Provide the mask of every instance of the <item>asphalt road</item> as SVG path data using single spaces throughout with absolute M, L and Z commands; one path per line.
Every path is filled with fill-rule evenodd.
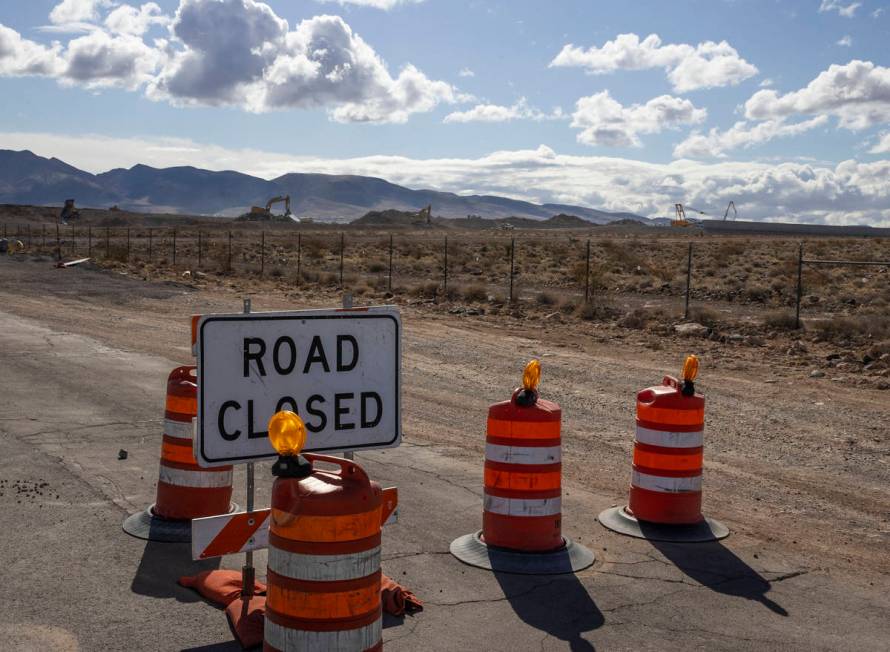
M 384 572 L 404 583 L 426 602 L 426 610 L 410 618 L 385 620 L 386 650 L 673 650 L 704 649 L 887 650 L 890 634 L 887 568 L 880 559 L 873 570 L 843 568 L 836 559 L 820 560 L 776 541 L 784 527 L 781 513 L 758 521 L 757 529 L 731 518 L 723 519 L 735 533 L 722 543 L 682 546 L 651 543 L 619 536 L 602 528 L 594 519 L 622 490 L 604 491 L 572 474 L 564 489 L 564 533 L 595 551 L 598 563 L 580 574 L 539 578 L 491 573 L 463 565 L 447 553 L 450 541 L 481 526 L 481 458 L 458 445 L 433 441 L 442 427 L 440 409 L 452 409 L 447 393 L 425 395 L 429 413 L 419 412 L 415 397 L 407 402 L 411 427 L 402 448 L 357 456 L 375 480 L 400 487 L 400 520 L 384 534 Z M 166 375 L 177 360 L 118 344 L 112 336 L 81 334 L 53 320 L 34 319 L 2 309 L 0 317 L 0 584 L 6 590 L 0 615 L 0 648 L 15 650 L 236 650 L 223 613 L 174 583 L 177 577 L 209 566 L 191 563 L 185 546 L 145 543 L 121 532 L 123 519 L 154 501 Z M 437 362 L 434 346 L 421 355 L 409 353 L 408 377 Z M 266 465 L 258 465 L 258 507 L 267 504 L 272 477 Z M 243 468 L 235 475 L 236 501 L 243 505 Z M 413 331 L 409 320 L 405 328 L 412 341 L 426 337 L 423 327 Z M 533 347 L 534 341 L 515 338 L 508 345 Z M 240 568 L 241 558 L 228 557 L 222 566 Z M 265 554 L 257 555 L 259 575 L 264 576 Z M 596 457 L 587 462 L 592 475 L 599 471 Z M 825 521 L 824 528 L 844 528 L 844 523 Z M 128 450 L 127 460 L 118 460 L 119 449 Z M 411 435 L 426 426 L 425 436 Z

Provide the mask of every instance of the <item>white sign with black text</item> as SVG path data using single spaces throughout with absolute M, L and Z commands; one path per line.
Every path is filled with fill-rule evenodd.
M 202 468 L 273 458 L 276 454 L 268 439 L 267 424 L 274 412 L 288 409 L 301 415 L 307 427 L 306 452 L 325 452 L 396 447 L 401 441 L 400 393 L 401 325 L 399 311 L 391 306 L 348 310 L 318 310 L 275 313 L 226 314 L 203 316 L 197 325 L 198 409 L 194 454 Z

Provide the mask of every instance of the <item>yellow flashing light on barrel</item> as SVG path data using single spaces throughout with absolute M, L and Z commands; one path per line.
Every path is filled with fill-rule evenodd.
M 268 425 L 269 438 L 272 445 L 280 456 L 295 457 L 299 455 L 306 443 L 307 433 L 305 425 L 300 416 L 291 411 L 280 411 L 271 418 Z
M 523 375 L 523 388 L 526 390 L 536 391 L 540 382 L 541 372 L 541 365 L 539 360 L 533 359 L 525 367 Z
M 696 355 L 692 354 L 687 356 L 684 363 L 682 373 L 683 380 L 691 382 L 694 381 L 697 376 L 699 368 L 699 361 Z

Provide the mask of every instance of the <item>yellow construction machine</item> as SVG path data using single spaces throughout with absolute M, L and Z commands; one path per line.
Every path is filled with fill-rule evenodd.
M 671 226 L 676 227 L 688 227 L 698 223 L 699 220 L 692 218 L 687 218 L 685 208 L 691 211 L 702 215 L 706 215 L 706 212 L 688 206 L 684 207 L 683 203 L 675 203 L 675 217 L 671 222 Z
M 271 217 L 272 213 L 271 210 L 273 205 L 277 203 L 284 202 L 285 204 L 285 210 L 284 217 L 291 217 L 290 199 L 290 195 L 285 196 L 277 196 L 270 199 L 264 207 L 252 206 L 250 212 L 253 215 L 263 215 Z

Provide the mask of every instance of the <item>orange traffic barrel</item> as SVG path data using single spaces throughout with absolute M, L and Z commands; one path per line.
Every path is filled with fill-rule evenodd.
M 608 509 L 599 517 L 603 524 L 613 529 L 611 524 L 630 528 L 636 536 L 661 539 L 669 535 L 671 540 L 714 540 L 726 528 L 702 515 L 702 480 L 705 398 L 695 391 L 694 381 L 698 370 L 698 359 L 689 355 L 684 366 L 682 382 L 673 376 L 665 376 L 661 384 L 641 390 L 636 396 L 636 431 L 633 446 L 632 475 L 628 507 Z
M 335 457 L 308 454 L 298 457 L 301 444 L 281 456 L 273 468 L 276 477 L 272 489 L 264 641 L 264 650 L 282 652 L 301 650 L 336 650 L 361 652 L 382 650 L 381 555 L 381 532 L 384 519 L 383 491 L 355 462 Z M 284 428 L 303 426 L 297 415 L 287 412 L 275 415 L 269 425 L 272 444 L 281 452 L 279 432 Z M 319 462 L 338 467 L 334 470 L 315 468 Z
M 539 397 L 537 389 L 540 378 L 540 362 L 534 360 L 527 365 L 523 378 L 523 387 L 515 390 L 509 400 L 491 405 L 488 413 L 484 471 L 483 524 L 481 532 L 460 537 L 452 543 L 451 550 L 459 559 L 473 565 L 499 570 L 517 566 L 512 572 L 539 573 L 570 572 L 593 564 L 593 554 L 588 550 L 565 539 L 562 534 L 561 497 L 561 409 L 556 403 Z
M 158 484 L 155 503 L 143 512 L 132 515 L 124 523 L 124 530 L 140 538 L 162 541 L 189 541 L 191 536 L 190 519 L 228 513 L 235 508 L 231 503 L 233 467 L 201 468 L 196 461 L 193 451 L 193 420 L 197 413 L 197 382 L 194 366 L 182 366 L 174 369 L 168 376 Z
M 166 519 L 185 520 L 228 513 L 232 492 L 232 466 L 201 468 L 196 461 L 193 451 L 193 421 L 197 413 L 197 386 L 194 366 L 183 366 L 175 368 L 168 377 L 163 439 L 156 502 L 154 508 L 155 514 Z

